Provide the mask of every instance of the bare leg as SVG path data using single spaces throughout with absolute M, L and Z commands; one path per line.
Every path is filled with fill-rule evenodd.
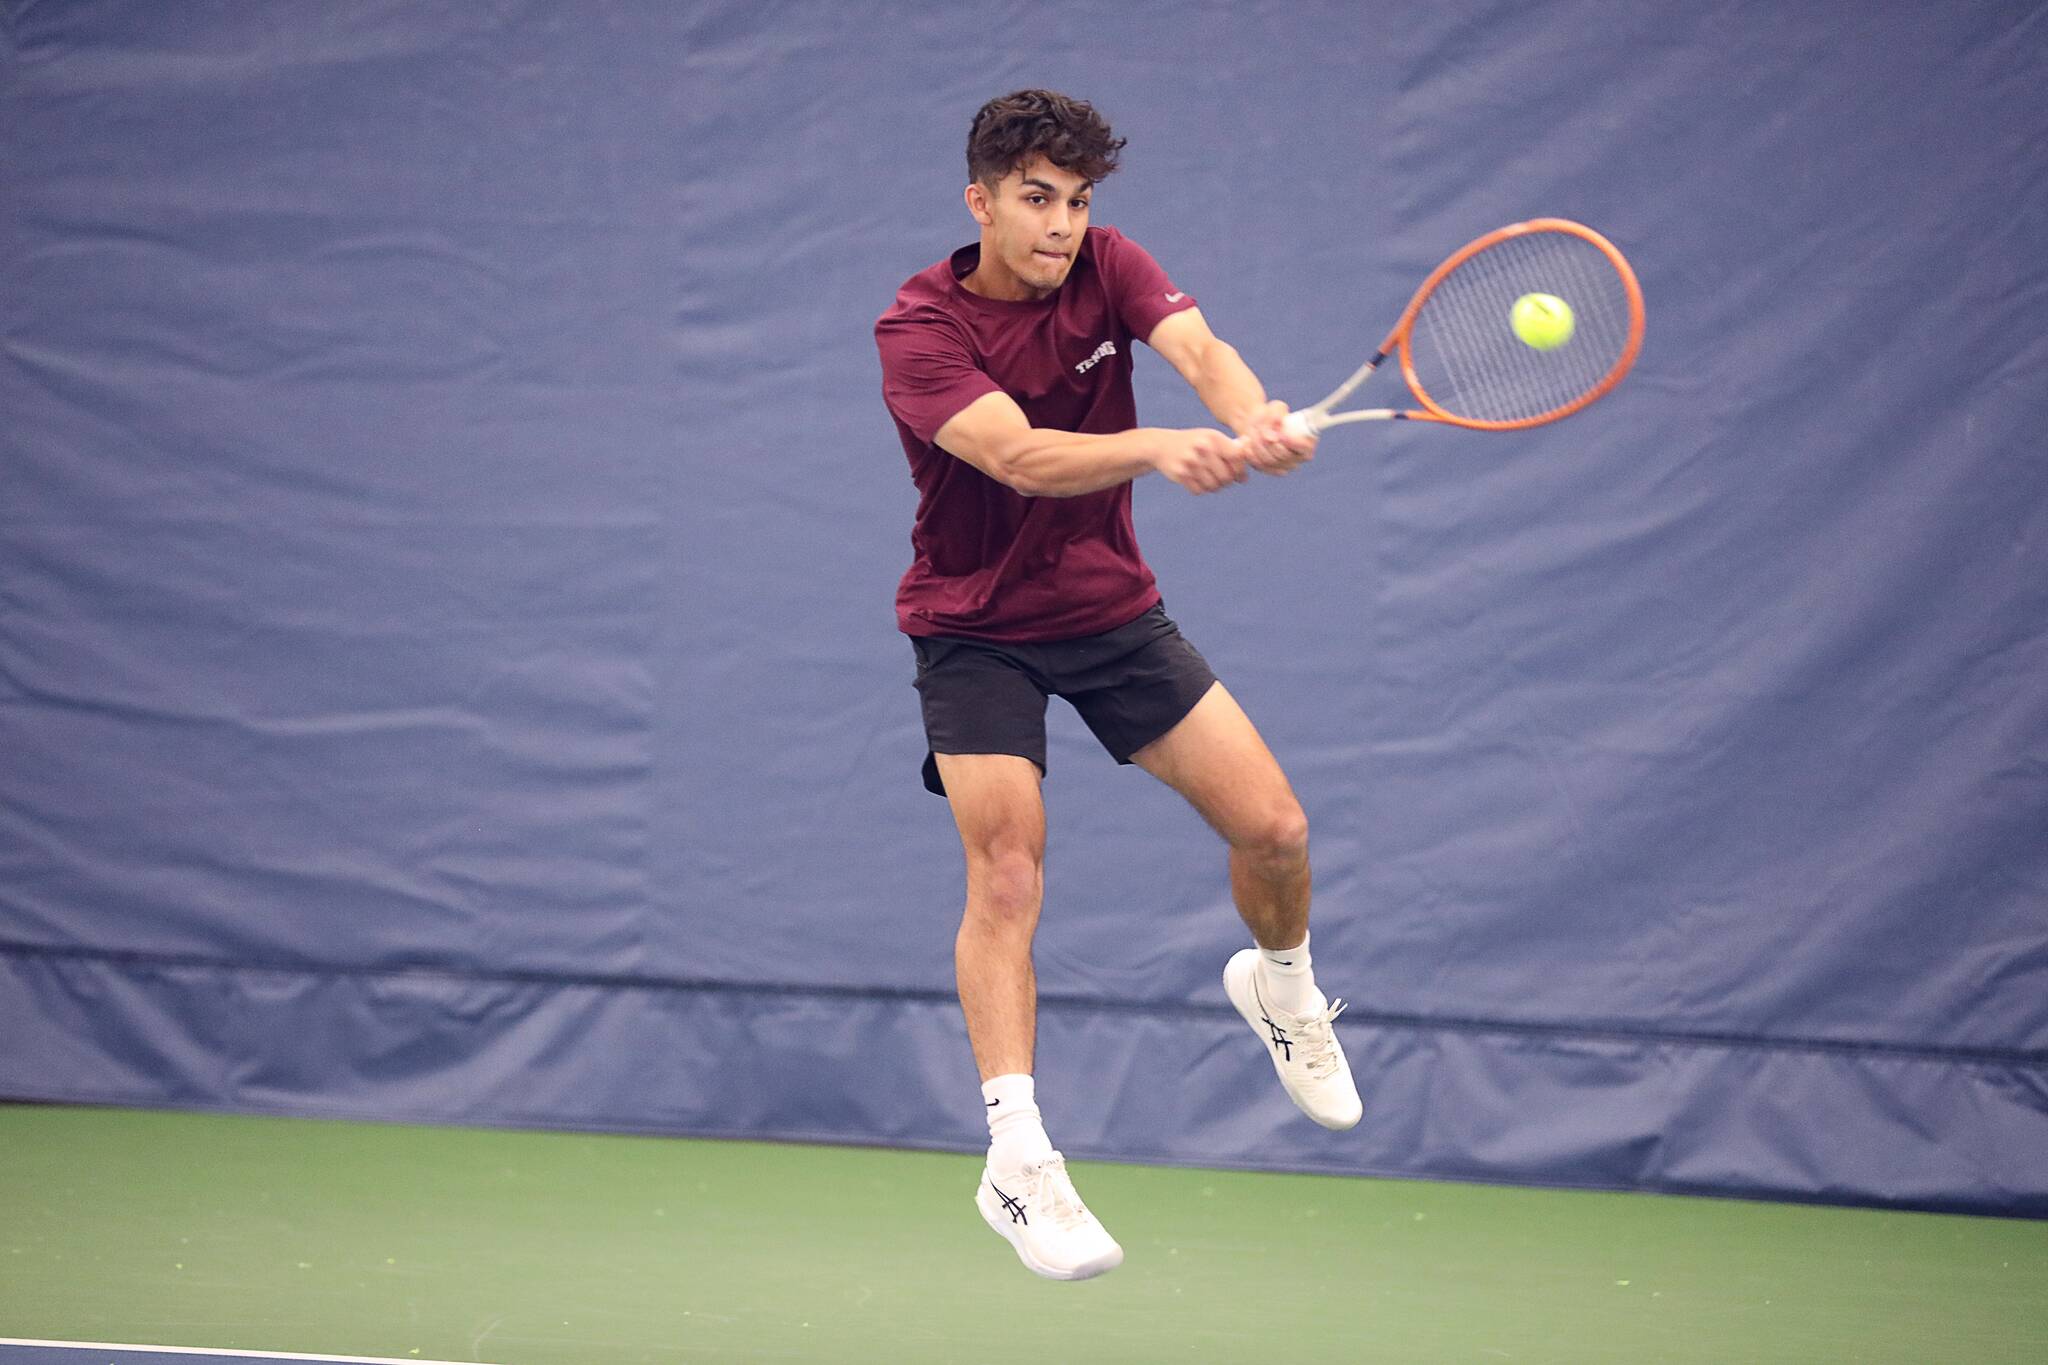
M 966 860 L 966 905 L 956 942 L 956 982 L 970 1040 L 982 1081 L 1004 1074 L 1029 1074 L 1034 1066 L 1036 991 L 1031 946 L 1042 903 L 1045 824 L 1039 770 L 1030 760 L 1010 755 L 940 755 L 936 759 L 960 833 Z
M 1259 946 L 1278 950 L 1299 945 L 1307 934 L 1312 885 L 1306 816 L 1277 762 L 1233 696 L 1218 682 L 1174 729 L 1133 755 L 1134 762 L 1184 796 L 1227 843 L 1231 886 L 1237 908 Z
M 1306 940 L 1311 885 L 1306 818 L 1278 764 L 1230 694 L 1218 683 L 1175 728 L 1132 758 L 1188 799 L 1228 843 L 1232 889 L 1238 910 L 1262 949 L 1294 949 Z M 1225 991 L 1240 1015 L 1265 1044 L 1284 1088 L 1298 1107 L 1318 1124 L 1335 1131 L 1358 1124 L 1364 1110 L 1332 1023 L 1336 1015 L 1314 983 L 1311 964 L 1298 953 L 1279 963 L 1272 954 L 1246 949 L 1232 956 L 1223 972 Z

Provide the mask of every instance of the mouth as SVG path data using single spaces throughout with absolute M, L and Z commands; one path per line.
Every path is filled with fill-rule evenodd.
M 1035 249 L 1033 255 L 1038 259 L 1049 262 L 1066 262 L 1069 258 L 1068 253 L 1061 251 L 1055 251 L 1044 249 Z

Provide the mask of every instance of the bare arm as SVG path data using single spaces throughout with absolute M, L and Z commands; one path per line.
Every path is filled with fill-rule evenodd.
M 1168 316 L 1155 327 L 1148 341 L 1185 379 L 1213 414 L 1243 438 L 1245 459 L 1250 466 L 1271 474 L 1284 474 L 1313 456 L 1316 439 L 1290 436 L 1281 428 L 1288 406 L 1268 399 L 1262 384 L 1237 351 L 1213 333 L 1198 308 L 1190 308 Z
M 936 434 L 936 444 L 1025 496 L 1071 497 L 1112 487 L 1157 470 L 1193 493 L 1207 493 L 1244 480 L 1244 456 L 1237 443 L 1214 429 L 1138 428 L 1105 436 L 1033 427 L 1015 400 L 1001 392 L 987 393 L 947 421 Z

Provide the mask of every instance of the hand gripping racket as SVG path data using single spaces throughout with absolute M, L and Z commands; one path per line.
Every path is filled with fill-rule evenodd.
M 1614 388 L 1633 365 L 1641 344 L 1645 318 L 1640 286 L 1629 264 L 1615 246 L 1592 229 L 1564 219 L 1540 218 L 1503 227 L 1476 239 L 1451 255 L 1427 277 L 1373 356 L 1318 405 L 1290 413 L 1285 424 L 1294 435 L 1311 435 L 1338 424 L 1383 419 L 1432 421 L 1481 430 L 1515 430 L 1550 423 L 1579 411 Z M 1331 411 L 1393 353 L 1419 408 Z M 1550 296 L 1536 305 L 1553 309 L 1556 298 L 1567 303 L 1566 324 L 1535 335 L 1543 349 L 1522 340 L 1511 320 L 1519 302 L 1529 295 Z

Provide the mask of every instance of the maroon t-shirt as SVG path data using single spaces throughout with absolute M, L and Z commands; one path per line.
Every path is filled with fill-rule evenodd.
M 920 497 L 912 537 L 914 559 L 896 594 L 899 627 L 912 636 L 953 635 L 1014 642 L 1066 639 L 1100 633 L 1128 623 L 1160 600 L 1154 578 L 1138 550 L 1132 520 L 1130 483 L 1070 498 L 1024 496 L 932 443 L 934 435 L 952 417 L 988 392 L 1007 391 L 1034 427 L 1108 435 L 1137 426 L 1131 378 L 1133 339 L 1146 339 L 1163 318 L 1194 305 L 1144 249 L 1112 228 L 1089 228 L 1066 282 L 1044 301 L 1010 302 L 982 298 L 959 283 L 978 263 L 979 245 L 965 247 L 908 280 L 876 325 L 885 400 L 897 426 Z

